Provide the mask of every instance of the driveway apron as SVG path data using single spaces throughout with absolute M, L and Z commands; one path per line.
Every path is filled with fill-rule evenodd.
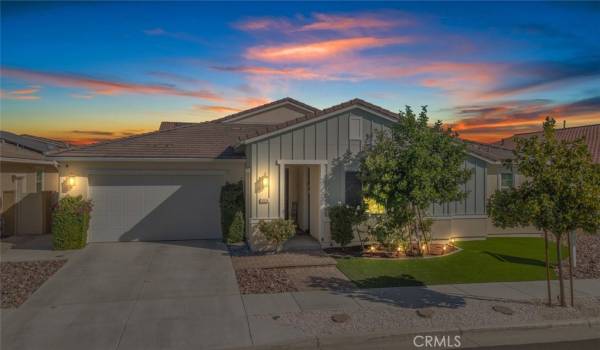
M 191 241 L 106 243 L 90 244 L 79 254 L 73 256 L 66 265 L 33 294 L 26 303 L 2 317 L 2 349 L 194 349 L 248 346 L 252 344 L 247 320 L 230 258 L 225 245 L 219 241 Z

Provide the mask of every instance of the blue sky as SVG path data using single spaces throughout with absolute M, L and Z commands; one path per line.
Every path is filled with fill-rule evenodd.
M 222 3 L 179 2 L 175 3 L 2 3 L 1 46 L 1 129 L 85 143 L 156 129 L 161 120 L 205 121 L 287 96 L 323 108 L 357 97 L 396 111 L 406 105 L 429 105 L 430 116 L 454 126 L 463 137 L 483 141 L 493 141 L 517 132 L 536 130 L 546 115 L 551 115 L 571 126 L 600 122 L 600 42 L 599 37 L 600 7 L 597 3 L 358 3 Z

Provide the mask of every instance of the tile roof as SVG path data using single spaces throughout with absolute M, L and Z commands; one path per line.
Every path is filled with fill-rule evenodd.
M 232 159 L 245 158 L 244 153 L 236 147 L 241 141 L 271 132 L 329 113 L 354 105 L 361 105 L 372 109 L 393 118 L 397 118 L 397 114 L 359 99 L 352 100 L 326 109 L 322 111 L 290 98 L 285 98 L 268 104 L 212 121 L 200 123 L 172 122 L 162 122 L 160 130 L 147 133 L 70 149 L 49 153 L 50 156 L 57 157 L 143 158 L 199 158 Z M 259 124 L 242 124 L 226 123 L 227 120 L 246 113 L 271 106 L 284 102 L 291 102 L 295 104 L 300 104 L 314 111 L 294 120 L 275 125 Z
M 593 162 L 600 163 L 600 124 L 595 124 L 593 125 L 587 125 L 560 129 L 556 129 L 556 136 L 558 140 L 562 140 L 573 141 L 577 139 L 584 138 L 589 151 L 592 156 Z M 528 133 L 516 134 L 509 138 L 496 142 L 495 145 L 509 149 L 513 149 L 516 147 L 515 138 L 527 138 L 544 136 L 542 131 Z
M 118 158 L 200 158 L 223 159 L 242 159 L 246 156 L 234 147 L 239 138 L 244 136 L 249 132 L 264 129 L 264 125 L 243 124 L 245 125 L 208 122 L 205 123 L 187 125 L 165 130 L 160 130 L 147 133 L 56 152 L 48 153 L 53 157 L 83 157 Z
M 511 159 L 514 159 L 514 155 L 512 150 L 497 145 L 480 143 L 472 141 L 464 140 L 463 141 L 466 145 L 467 151 L 475 155 L 494 162 L 500 162 Z

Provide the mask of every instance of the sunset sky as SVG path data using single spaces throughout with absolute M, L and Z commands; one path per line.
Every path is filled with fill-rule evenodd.
M 287 96 L 323 108 L 357 97 L 397 112 L 403 105 L 428 105 L 431 119 L 440 119 L 457 129 L 463 138 L 489 142 L 515 133 L 539 130 L 541 120 L 549 114 L 571 126 L 600 123 L 600 3 L 189 3 L 1 3 L 1 129 L 60 139 L 76 143 L 86 143 L 158 129 L 160 121 L 205 121 Z

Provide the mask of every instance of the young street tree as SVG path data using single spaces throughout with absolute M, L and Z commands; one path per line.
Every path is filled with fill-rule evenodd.
M 393 126 L 390 131 L 376 135 L 376 141 L 372 147 L 366 150 L 360 169 L 364 197 L 374 200 L 385 208 L 387 219 L 393 226 L 388 232 L 408 232 L 408 243 L 416 242 L 421 255 L 421 240 L 428 242 L 431 222 L 425 219 L 427 208 L 433 203 L 442 203 L 462 199 L 466 194 L 460 188 L 469 178 L 472 173 L 463 166 L 466 158 L 465 145 L 457 139 L 457 134 L 450 129 L 444 129 L 440 120 L 429 127 L 426 106 L 417 117 L 408 105 L 404 112 L 400 111 L 398 123 Z
M 489 203 L 490 215 L 495 225 L 503 228 L 532 225 L 546 233 L 550 232 L 555 236 L 560 290 L 560 306 L 566 306 L 563 277 L 563 270 L 561 248 L 561 237 L 578 229 L 591 233 L 596 233 L 600 226 L 600 166 L 592 162 L 591 156 L 583 140 L 570 142 L 557 140 L 555 136 L 555 120 L 548 117 L 544 123 L 544 138 L 530 138 L 516 139 L 515 159 L 506 162 L 505 167 L 515 166 L 526 179 L 519 187 L 497 191 L 491 196 Z M 548 289 L 549 302 L 551 302 L 550 289 Z M 550 277 L 548 272 L 548 286 Z

